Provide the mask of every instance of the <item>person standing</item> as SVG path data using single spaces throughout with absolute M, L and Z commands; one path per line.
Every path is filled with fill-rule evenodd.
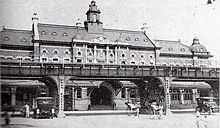
M 10 123 L 10 114 L 9 116 L 8 112 L 7 110 L 4 114 L 5 118 L 5 124 L 7 127 Z
M 24 106 L 25 110 L 25 117 L 29 118 L 30 111 L 30 107 L 29 107 L 28 103 Z

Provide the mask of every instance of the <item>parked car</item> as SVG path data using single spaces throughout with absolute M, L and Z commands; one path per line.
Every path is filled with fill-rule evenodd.
M 55 115 L 54 102 L 54 98 L 50 97 L 40 97 L 36 98 L 36 108 L 34 110 L 34 118 L 53 118 Z
M 208 112 L 210 114 L 213 112 L 217 112 L 219 111 L 218 98 L 210 97 L 198 97 L 200 98 L 196 98 L 198 106 L 196 108 L 197 111 L 202 112 Z

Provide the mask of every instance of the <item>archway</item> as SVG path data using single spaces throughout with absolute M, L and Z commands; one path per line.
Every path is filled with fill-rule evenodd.
M 99 105 L 111 105 L 112 103 L 112 93 L 110 89 L 109 89 L 105 86 L 100 86 L 100 88 L 95 88 L 92 92 L 90 98 L 91 96 L 91 104 L 92 106 Z

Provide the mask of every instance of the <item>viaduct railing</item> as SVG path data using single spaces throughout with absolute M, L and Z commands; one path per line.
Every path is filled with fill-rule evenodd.
M 120 78 L 118 77 L 123 77 L 130 78 L 128 77 L 137 78 L 142 78 L 148 76 L 155 76 L 157 77 L 170 76 L 182 78 L 197 78 L 201 79 L 205 78 L 212 79 L 219 79 L 220 75 L 219 70 L 219 68 L 200 67 L 180 66 L 158 65 L 147 66 L 143 65 L 113 65 L 107 64 L 103 65 L 99 64 L 80 64 L 49 62 L 44 63 L 40 62 L 35 62 L 31 61 L 29 62 L 5 61 L 1 61 L 1 76 L 32 76 L 34 77 L 39 76 L 62 75 L 70 76 L 87 77 L 115 77 Z

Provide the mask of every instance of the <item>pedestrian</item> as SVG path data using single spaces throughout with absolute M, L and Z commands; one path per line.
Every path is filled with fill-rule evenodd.
M 159 104 L 158 108 L 159 106 L 159 111 L 158 109 L 159 113 L 158 119 L 162 119 L 163 111 L 163 107 L 162 103 L 160 104 Z
M 196 109 L 196 124 L 197 128 L 200 128 L 200 113 L 198 109 Z
M 5 118 L 5 124 L 7 127 L 10 123 L 10 114 L 9 116 L 8 112 L 7 110 L 4 114 Z
M 25 117 L 29 118 L 30 108 L 27 102 L 25 106 L 24 105 L 25 111 Z
M 140 109 L 141 107 L 140 102 L 137 102 L 136 107 L 136 113 L 139 118 L 140 113 Z
M 206 116 L 205 114 L 204 118 L 203 123 L 204 121 L 204 127 L 207 128 L 208 128 L 208 127 L 207 114 Z

